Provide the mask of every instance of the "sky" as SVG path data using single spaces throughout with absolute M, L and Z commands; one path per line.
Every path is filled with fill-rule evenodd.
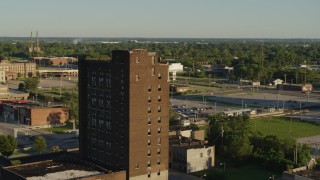
M 28 37 L 31 31 L 39 31 L 39 36 L 46 37 L 135 37 L 158 38 L 320 38 L 320 0 L 0 0 L 0 37 Z

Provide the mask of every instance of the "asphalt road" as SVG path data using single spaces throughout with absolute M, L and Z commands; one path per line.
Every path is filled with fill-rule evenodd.
M 40 82 L 38 86 L 40 88 L 46 89 L 51 88 L 63 86 L 61 87 L 66 88 L 72 88 L 76 87 L 76 83 L 78 82 L 78 79 L 74 77 L 70 77 L 70 79 L 66 78 L 63 78 L 62 80 L 59 78 L 54 78 L 40 79 Z M 9 88 L 14 89 L 18 89 L 18 85 L 23 82 L 22 81 L 14 80 L 9 80 L 7 83 L 9 87 Z
M 75 134 L 56 134 L 40 128 L 31 128 L 30 126 L 18 124 L 15 122 L 10 121 L 6 123 L 5 124 L 4 119 L 1 115 L 0 118 L 0 134 L 5 135 L 3 134 L 10 135 L 14 135 L 14 129 L 19 129 L 19 131 L 17 134 L 17 139 L 20 145 L 22 145 L 25 147 L 32 147 L 33 145 L 33 137 L 39 136 L 43 136 L 47 141 L 47 146 L 49 150 L 52 146 L 58 146 L 62 149 L 70 149 L 77 148 L 79 147 L 78 142 L 78 136 Z

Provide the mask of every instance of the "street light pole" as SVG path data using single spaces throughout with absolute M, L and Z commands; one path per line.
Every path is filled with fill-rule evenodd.
M 300 104 L 300 120 L 302 120 L 301 107 L 301 101 Z
M 223 164 L 224 171 L 225 173 L 225 162 L 219 164 L 222 166 Z

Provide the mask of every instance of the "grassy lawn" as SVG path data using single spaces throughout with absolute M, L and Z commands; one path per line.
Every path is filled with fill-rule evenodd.
M 275 135 L 279 137 L 280 138 L 295 138 L 293 139 L 304 137 L 312 136 L 316 135 L 320 135 L 320 125 L 315 124 L 307 122 L 303 122 L 298 120 L 294 120 L 293 118 L 292 122 L 289 118 L 281 117 L 269 117 L 267 118 L 262 118 L 251 120 L 250 121 L 250 126 L 251 126 L 253 130 L 257 130 L 261 132 L 266 135 Z
M 32 148 L 27 150 L 19 149 L 14 151 L 13 155 L 28 155 L 36 153 L 36 151 Z
M 71 130 L 73 129 L 73 125 L 72 123 L 68 123 L 64 126 L 51 128 L 46 128 L 47 131 L 51 131 L 57 134 L 62 134 L 66 132 L 64 131 Z
M 263 169 L 253 165 L 248 165 L 244 166 L 235 168 L 226 169 L 226 179 L 229 180 L 244 179 L 242 180 L 249 179 L 268 179 L 273 175 L 277 175 L 274 177 L 280 177 L 280 174 L 278 175 L 273 172 L 267 171 Z
M 242 180 L 261 179 L 268 179 L 273 175 L 275 175 L 275 179 L 276 179 L 282 176 L 281 175 L 273 172 L 267 171 L 255 165 L 246 165 L 238 167 L 228 167 L 228 164 L 226 164 L 226 169 L 224 173 L 223 167 L 218 167 L 208 170 L 192 173 L 194 175 L 198 177 L 202 177 L 205 173 L 207 175 L 207 179 L 213 178 L 211 174 L 223 174 L 224 178 L 220 177 L 218 178 L 229 180 Z

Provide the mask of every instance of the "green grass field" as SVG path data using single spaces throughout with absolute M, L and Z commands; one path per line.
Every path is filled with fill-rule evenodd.
M 227 164 L 226 163 L 225 171 L 224 173 L 223 166 L 219 167 L 216 167 L 212 169 L 193 173 L 192 174 L 198 177 L 202 177 L 205 173 L 209 176 L 209 174 L 214 173 L 223 173 L 226 180 L 239 180 L 264 179 L 268 179 L 274 175 L 276 179 L 280 177 L 282 175 L 273 172 L 267 171 L 255 165 L 246 165 L 239 167 L 231 167 Z M 206 177 L 209 178 L 211 178 L 210 177 Z
M 61 134 L 66 133 L 65 131 L 71 130 L 73 129 L 73 125 L 72 123 L 68 123 L 64 126 L 51 128 L 46 128 L 47 131 L 49 131 L 53 132 L 57 134 Z
M 293 118 L 292 122 L 289 118 L 281 117 L 270 117 L 266 118 L 262 118 L 250 120 L 250 125 L 252 129 L 252 130 L 256 130 L 261 132 L 266 135 L 275 135 L 279 137 L 280 138 L 295 138 L 293 139 L 311 136 L 320 135 L 320 125 L 307 122 L 303 122 L 298 120 L 294 120 Z

